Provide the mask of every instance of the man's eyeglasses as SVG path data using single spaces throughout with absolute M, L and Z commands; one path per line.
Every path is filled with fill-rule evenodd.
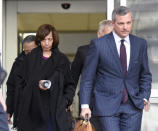
M 48 38 L 41 41 L 42 42 L 46 42 L 46 41 L 50 42 L 54 39 L 52 38 Z

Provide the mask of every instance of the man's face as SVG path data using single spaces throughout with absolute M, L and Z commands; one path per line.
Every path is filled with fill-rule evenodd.
M 35 44 L 35 41 L 31 41 L 33 42 L 25 43 L 24 44 L 24 51 L 26 55 L 30 52 L 32 52 L 30 51 L 38 46 Z
M 131 13 L 127 13 L 127 14 L 123 16 L 117 15 L 116 16 L 114 23 L 113 21 L 114 26 L 114 30 L 115 32 L 119 37 L 124 38 L 127 36 L 128 36 L 132 29 L 132 18 Z

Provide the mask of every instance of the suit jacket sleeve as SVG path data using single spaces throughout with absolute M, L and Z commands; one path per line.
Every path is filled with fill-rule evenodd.
M 140 93 L 139 95 L 148 100 L 150 96 L 151 92 L 151 88 L 152 76 L 149 70 L 148 62 L 147 49 L 147 43 L 144 39 L 145 46 L 144 44 L 142 59 L 142 65 L 140 75 L 139 88 L 140 86 Z
M 75 84 L 75 87 L 77 87 L 77 85 L 81 72 L 82 72 L 83 64 L 82 55 L 81 57 L 82 54 L 80 53 L 82 53 L 79 49 L 78 47 L 78 49 L 73 62 L 72 61 L 71 70 L 72 76 L 74 80 Z
M 75 85 L 71 75 L 70 68 L 70 63 L 68 59 L 66 58 L 65 57 L 64 64 L 63 63 L 62 67 L 64 70 L 64 79 L 65 77 L 64 82 L 64 95 L 68 102 L 67 104 L 70 105 L 72 104 L 74 95 L 75 95 L 75 91 L 74 87 Z
M 88 54 L 86 58 L 85 64 L 83 68 L 82 76 L 81 77 L 80 92 L 80 100 L 81 104 L 90 104 L 90 102 L 91 92 L 93 87 L 93 83 L 95 76 L 96 72 L 99 59 L 99 55 L 96 45 L 97 40 L 96 42 L 96 40 L 92 40 L 90 45 L 89 47 Z
M 16 62 L 16 60 L 13 65 L 10 73 L 6 84 L 7 84 L 7 95 L 6 102 L 7 108 L 7 112 L 10 113 L 11 117 L 14 111 L 14 101 L 15 87 L 16 89 L 15 82 L 15 78 L 14 80 L 15 73 L 15 69 L 17 65 Z

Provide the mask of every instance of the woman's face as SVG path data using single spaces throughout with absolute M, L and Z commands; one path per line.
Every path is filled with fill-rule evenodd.
M 41 41 L 41 46 L 44 52 L 45 51 L 50 51 L 52 47 L 53 43 L 53 41 L 52 32 L 50 32 L 45 38 L 45 39 Z

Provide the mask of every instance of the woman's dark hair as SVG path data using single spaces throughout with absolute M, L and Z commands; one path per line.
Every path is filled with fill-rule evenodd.
M 57 32 L 54 26 L 53 26 L 49 24 L 44 24 L 40 26 L 37 31 L 36 36 L 36 42 L 40 44 L 41 41 L 44 40 L 47 35 L 49 35 L 50 32 L 52 32 L 53 42 L 53 48 L 57 48 L 59 43 L 59 37 Z

